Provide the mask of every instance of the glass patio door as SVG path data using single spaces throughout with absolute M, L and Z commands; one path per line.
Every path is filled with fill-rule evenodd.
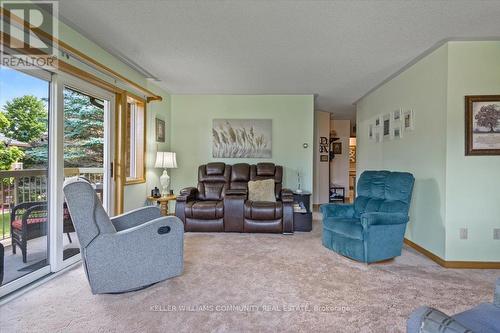
M 0 274 L 0 298 L 52 272 L 57 272 L 81 259 L 78 239 L 64 201 L 63 184 L 66 177 L 83 176 L 91 181 L 107 212 L 113 212 L 112 194 L 114 185 L 111 175 L 111 163 L 113 154 L 114 94 L 66 74 L 54 74 L 40 70 L 31 70 L 24 72 L 0 66 Z
M 49 188 L 49 130 L 51 103 L 50 95 L 52 74 L 42 70 L 21 71 L 0 66 L 0 266 L 0 296 L 7 294 L 51 272 L 48 254 L 50 219 L 47 208 L 50 195 Z
M 111 175 L 111 165 L 113 148 L 112 133 L 114 102 L 114 95 L 106 91 L 70 76 L 58 74 L 57 83 L 58 100 L 62 102 L 58 106 L 60 116 L 57 120 L 59 125 L 57 131 L 60 138 L 57 149 L 62 150 L 57 159 L 59 172 L 58 177 L 60 184 L 69 177 L 79 176 L 88 179 L 94 188 L 106 211 L 112 212 L 113 204 L 111 197 L 113 186 Z M 58 192 L 59 196 L 56 201 L 57 222 L 54 247 L 53 268 L 58 270 L 75 262 L 81 258 L 78 240 L 62 193 Z

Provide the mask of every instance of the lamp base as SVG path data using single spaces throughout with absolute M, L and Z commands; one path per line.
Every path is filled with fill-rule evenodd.
M 168 174 L 166 169 L 165 168 L 161 177 L 160 176 L 160 181 L 162 189 L 162 193 L 161 191 L 162 196 L 164 196 L 168 195 L 168 189 L 170 182 L 170 177 Z

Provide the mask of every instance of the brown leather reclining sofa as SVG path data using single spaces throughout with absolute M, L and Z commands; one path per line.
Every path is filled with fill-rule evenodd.
M 177 197 L 176 210 L 176 216 L 183 221 L 186 231 L 213 232 L 255 232 L 278 233 L 293 233 L 293 195 L 290 190 L 282 189 L 283 168 L 272 163 L 259 163 L 255 165 L 240 163 L 232 166 L 219 162 L 199 166 L 198 172 L 198 186 L 183 189 Z M 264 180 L 274 178 L 276 202 L 252 201 L 248 200 L 248 181 L 253 180 Z

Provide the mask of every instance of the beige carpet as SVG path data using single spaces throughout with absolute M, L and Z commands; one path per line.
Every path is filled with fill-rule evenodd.
M 369 266 L 351 261 L 322 247 L 320 239 L 320 222 L 315 220 L 313 233 L 297 233 L 293 236 L 250 234 L 185 234 L 185 271 L 182 276 L 160 283 L 141 291 L 125 294 L 95 296 L 91 294 L 81 265 L 6 304 L 0 310 L 0 332 L 287 332 L 404 332 L 407 315 L 416 307 L 425 304 L 436 307 L 448 313 L 462 311 L 480 302 L 492 300 L 494 278 L 500 275 L 499 270 L 460 270 L 444 269 L 410 249 L 405 248 L 402 256 L 393 261 Z

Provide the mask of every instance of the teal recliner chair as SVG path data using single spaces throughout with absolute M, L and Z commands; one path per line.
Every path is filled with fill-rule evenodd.
M 401 253 L 406 225 L 409 219 L 408 214 L 414 182 L 414 177 L 411 173 L 383 171 L 366 171 L 361 174 L 358 182 L 357 191 L 358 196 L 353 204 L 325 204 L 320 207 L 323 214 L 323 230 L 322 241 L 324 246 L 345 256 L 361 262 L 370 263 L 386 260 L 400 255 Z

